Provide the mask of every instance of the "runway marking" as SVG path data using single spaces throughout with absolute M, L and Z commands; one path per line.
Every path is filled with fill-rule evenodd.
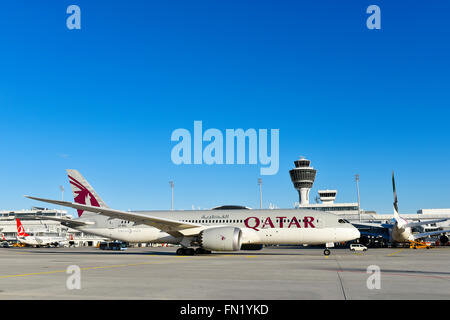
M 21 277 L 35 275 L 46 274 L 50 274 L 57 273 L 66 272 L 66 270 L 55 270 L 57 271 L 40 272 L 36 273 L 32 273 L 24 274 L 14 275 L 0 276 L 0 279 L 9 278 L 17 277 Z
M 444 280 L 450 279 L 450 276 L 429 275 L 422 275 L 417 273 L 413 274 L 412 273 L 408 274 L 394 272 L 386 271 L 381 270 L 381 275 L 392 276 L 414 277 L 430 278 Z M 326 270 L 326 271 L 342 273 L 346 272 L 349 273 L 357 273 L 366 274 L 368 273 L 363 271 L 349 270 L 334 270 L 328 269 L 330 270 Z
M 339 269 L 338 271 L 337 269 L 337 274 L 341 288 L 344 300 L 348 300 L 345 290 L 344 285 L 342 279 L 340 275 L 340 272 L 343 271 L 341 266 L 336 256 L 335 260 L 337 265 L 338 265 Z
M 395 252 L 389 254 L 386 256 L 392 256 L 404 250 L 404 248 L 401 248 L 401 249 Z
M 163 261 L 158 261 L 146 262 L 127 264 L 113 265 L 107 266 L 85 267 L 80 267 L 80 270 L 89 270 L 104 269 L 108 269 L 124 267 L 133 266 L 145 265 L 162 263 L 172 261 L 174 260 L 165 260 Z M 65 270 L 53 270 L 55 271 L 50 271 L 31 273 L 12 275 L 10 275 L 0 276 L 0 279 L 10 278 L 21 277 L 36 275 L 54 274 L 59 273 L 64 273 L 67 271 Z

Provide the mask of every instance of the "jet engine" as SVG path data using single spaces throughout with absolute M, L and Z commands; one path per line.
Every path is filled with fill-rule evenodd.
M 215 228 L 211 228 L 203 230 L 199 235 L 199 239 L 198 240 L 199 244 L 203 249 L 217 251 L 236 251 L 240 250 L 241 246 L 241 242 L 242 232 L 240 228 L 232 227 L 219 227 Z
M 444 235 L 441 235 L 439 239 L 441 244 L 446 244 L 450 241 L 449 240 L 448 236 Z

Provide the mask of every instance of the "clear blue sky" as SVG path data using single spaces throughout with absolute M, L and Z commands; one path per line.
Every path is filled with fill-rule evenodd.
M 259 205 L 257 183 L 261 166 L 250 165 L 238 166 L 177 166 L 172 163 L 170 153 L 174 143 L 170 141 L 171 132 L 179 127 L 193 131 L 193 120 L 202 120 L 204 128 L 280 129 L 280 168 L 277 175 L 263 177 L 263 205 L 275 204 L 279 207 L 291 207 L 298 198 L 287 172 L 300 155 L 306 156 L 319 171 L 312 194 L 313 199 L 319 188 L 337 188 L 339 201 L 356 201 L 354 174 L 359 172 L 362 208 L 392 213 L 391 170 L 396 172 L 400 212 L 413 212 L 421 208 L 450 207 L 449 131 L 450 107 L 450 26 L 448 22 L 449 1 L 230 1 L 201 0 L 197 1 L 83 1 L 16 1 L 3 2 L 0 11 L 0 209 L 28 208 L 39 203 L 23 198 L 24 194 L 60 198 L 58 185 L 66 186 L 65 199 L 71 198 L 64 169 L 73 168 L 80 170 L 109 205 L 118 209 L 167 209 L 170 205 L 169 179 L 175 181 L 175 209 L 206 208 L 223 204 L 239 204 L 255 207 Z M 365 9 L 373 3 L 381 7 L 381 30 L 367 30 Z M 66 9 L 71 3 L 81 7 L 81 30 L 68 30 Z

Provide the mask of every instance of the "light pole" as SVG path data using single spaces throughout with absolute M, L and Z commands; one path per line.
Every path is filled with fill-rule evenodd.
M 60 184 L 59 188 L 61 192 L 61 201 L 64 201 L 64 187 L 61 185 Z M 62 212 L 63 208 L 61 205 L 61 210 Z M 62 216 L 62 213 L 61 214 Z
M 356 184 L 357 190 L 357 194 L 358 208 L 358 212 L 360 223 L 361 221 L 361 216 L 360 203 L 359 186 L 359 174 L 356 174 L 355 177 Z
M 173 212 L 173 201 L 174 185 L 174 181 L 169 181 L 169 182 L 171 189 L 171 209 Z
M 64 196 L 64 191 L 65 191 L 63 186 L 60 185 L 59 188 L 62 194 L 61 199 L 61 201 L 64 201 L 63 194 Z
M 262 179 L 260 178 L 258 178 L 259 191 L 260 195 L 260 209 L 262 209 Z

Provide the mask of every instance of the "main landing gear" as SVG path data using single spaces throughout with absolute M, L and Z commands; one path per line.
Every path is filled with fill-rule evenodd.
M 211 251 L 200 248 L 192 249 L 194 248 L 186 248 L 182 247 L 182 248 L 177 249 L 176 254 L 179 255 L 185 255 L 190 256 L 204 254 L 210 254 L 211 252 Z
M 331 253 L 329 249 L 325 249 L 324 251 L 324 255 L 327 256 L 331 254 L 329 253 Z

